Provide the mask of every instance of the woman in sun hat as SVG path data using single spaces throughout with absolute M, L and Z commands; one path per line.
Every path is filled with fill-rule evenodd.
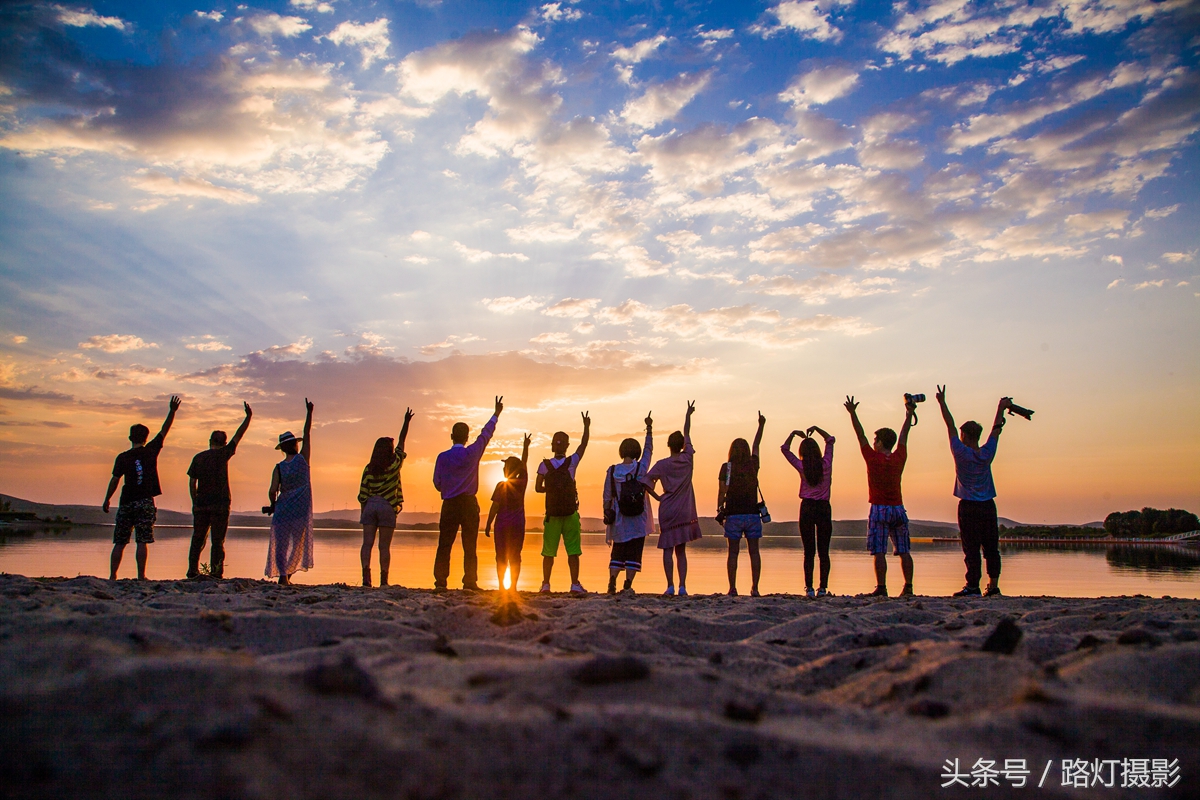
M 278 463 L 273 471 L 269 492 L 272 517 L 266 569 L 266 577 L 278 578 L 280 585 L 286 585 L 297 570 L 309 570 L 313 565 L 313 509 L 309 462 L 311 447 L 311 428 L 314 405 L 306 399 L 306 418 L 301 439 L 288 432 L 281 434 L 276 448 L 285 454 L 284 460 Z

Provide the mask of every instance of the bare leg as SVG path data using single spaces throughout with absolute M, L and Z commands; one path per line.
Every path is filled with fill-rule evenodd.
M 379 539 L 379 552 L 380 574 L 379 586 L 387 586 L 390 566 L 390 547 L 395 529 L 390 527 L 381 527 L 378 529 Z
M 496 560 L 496 571 L 498 583 L 498 587 L 502 592 L 504 589 L 504 584 L 503 586 L 505 569 L 508 565 L 499 556 Z M 515 588 L 516 583 L 514 578 L 511 585 Z
M 906 553 L 900 555 L 902 570 L 906 584 L 910 586 L 913 582 L 913 562 L 911 554 Z
M 577 584 L 579 581 L 580 556 L 568 555 L 568 563 L 572 584 Z
M 117 573 L 122 560 L 123 552 L 125 548 L 126 544 L 114 544 L 110 558 L 110 580 L 117 580 Z
M 876 580 L 877 586 L 886 586 L 887 563 L 885 554 L 876 554 L 874 557 L 874 568 L 876 576 Z
M 549 583 L 554 563 L 554 557 L 543 556 L 543 582 L 547 584 Z
M 674 588 L 674 566 L 673 551 L 670 547 L 662 550 L 663 558 L 663 565 L 666 578 L 667 586 L 670 590 Z
M 625 585 L 632 588 L 632 583 L 637 573 L 636 571 L 631 569 L 627 569 L 626 574 Z
M 740 548 L 740 538 L 736 539 L 731 538 L 727 539 L 728 545 L 727 570 L 729 585 L 728 595 L 737 595 L 736 578 L 738 559 Z
M 752 584 L 751 595 L 756 597 L 760 595 L 759 588 L 759 583 L 761 572 L 761 559 L 758 538 L 747 539 L 748 550 L 750 558 L 752 574 Z
M 681 544 L 674 548 L 678 562 L 679 588 L 681 592 L 686 589 L 687 563 L 686 544 Z
M 144 543 L 136 543 L 135 556 L 137 567 L 139 580 L 146 580 L 146 569 L 148 557 L 148 544 Z
M 521 561 L 509 561 L 508 566 L 510 571 L 511 589 L 514 593 L 516 593 L 521 569 Z
M 371 586 L 371 578 L 370 573 L 372 549 L 374 545 L 376 536 L 377 525 L 368 523 L 363 525 L 363 542 L 360 551 L 360 556 L 362 571 L 362 585 L 366 587 Z

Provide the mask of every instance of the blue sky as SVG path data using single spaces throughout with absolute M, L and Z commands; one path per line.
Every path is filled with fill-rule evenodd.
M 276 429 L 294 426 L 302 395 L 315 396 L 329 455 L 316 488 L 319 505 L 349 505 L 364 457 L 406 404 L 419 409 L 410 495 L 431 505 L 425 470 L 454 418 L 484 419 L 493 394 L 506 393 L 511 413 L 494 450 L 515 447 L 520 430 L 570 430 L 583 406 L 598 417 L 594 480 L 647 409 L 673 409 L 698 398 L 699 471 L 715 471 L 732 435 L 750 435 L 756 410 L 768 414 L 771 449 L 794 427 L 820 424 L 842 437 L 835 516 L 860 517 L 866 489 L 840 400 L 856 393 L 869 426 L 899 425 L 898 394 L 948 382 L 959 419 L 988 417 L 998 395 L 1013 394 L 1041 411 L 1037 424 L 1012 431 L 999 463 L 1002 514 L 1076 522 L 1129 506 L 1200 504 L 1195 454 L 1198 402 L 1197 130 L 1200 126 L 1200 7 L 1184 2 L 933 3 L 369 3 L 305 1 L 257 4 L 16 3 L 0 9 L 0 238 L 0 477 L 11 494 L 81 502 L 97 496 L 125 425 L 154 413 L 172 391 L 186 396 L 175 458 L 181 462 L 247 398 L 261 410 L 240 491 L 258 497 Z M 936 410 L 926 410 L 908 474 L 916 515 L 949 518 L 952 471 Z M 763 480 L 782 505 L 795 489 L 780 458 Z M 1143 467 L 1131 476 L 1112 469 L 1116 443 Z M 186 505 L 180 486 L 167 487 L 167 501 Z

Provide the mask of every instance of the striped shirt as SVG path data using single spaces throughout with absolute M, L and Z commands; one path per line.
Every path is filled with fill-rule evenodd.
M 380 475 L 372 474 L 369 470 L 369 464 L 364 470 L 361 481 L 358 496 L 358 501 L 361 505 L 375 495 L 387 500 L 398 513 L 403 505 L 403 496 L 400 478 L 400 470 L 406 454 L 397 447 L 392 464 Z

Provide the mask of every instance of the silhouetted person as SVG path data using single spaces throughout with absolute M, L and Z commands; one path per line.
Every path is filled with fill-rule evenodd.
M 504 480 L 497 483 L 492 495 L 492 500 L 484 534 L 490 536 L 492 526 L 495 521 L 495 535 L 496 569 L 499 589 L 504 592 L 504 574 L 507 568 L 509 572 L 511 592 L 517 591 L 522 559 L 521 555 L 525 533 L 525 518 L 524 501 L 528 480 L 527 463 L 532 436 L 528 433 L 524 436 L 522 456 L 506 458 L 503 464 Z
M 751 563 L 752 579 L 751 596 L 760 596 L 759 583 L 761 572 L 760 540 L 763 534 L 762 521 L 759 509 L 759 491 L 758 474 L 760 465 L 759 450 L 766 420 L 760 411 L 758 418 L 758 426 L 752 447 L 743 437 L 732 441 L 729 451 L 729 461 L 721 466 L 717 499 L 718 519 L 722 521 L 728 545 L 727 570 L 730 596 L 737 596 L 736 578 L 741 539 L 745 536 Z
M 570 592 L 579 594 L 587 592 L 579 581 L 579 561 L 581 554 L 581 522 L 578 511 L 579 505 L 575 476 L 578 465 L 584 454 L 590 438 L 590 417 L 586 411 L 581 414 L 583 422 L 583 430 L 579 446 L 569 458 L 566 454 L 570 439 L 564 431 L 558 431 L 552 436 L 551 445 L 554 457 L 543 460 L 537 471 L 534 491 L 547 494 L 543 527 L 543 581 L 540 592 L 550 592 L 550 579 L 560 540 L 567 554 L 571 583 Z
M 105 513 L 109 513 L 111 500 L 120 480 L 124 480 L 115 522 L 114 545 L 110 559 L 110 580 L 116 580 L 124 550 L 132 535 L 136 536 L 136 560 L 139 580 L 144 580 L 148 555 L 148 544 L 154 542 L 153 529 L 156 518 L 156 507 L 153 498 L 162 494 L 157 469 L 157 460 L 181 402 L 179 396 L 171 396 L 169 403 L 169 411 L 158 434 L 148 442 L 149 429 L 141 424 L 132 425 L 128 436 L 133 448 L 118 455 L 114 463 L 112 475 L 102 507 Z
M 464 561 L 463 589 L 478 590 L 477 561 L 476 547 L 479 523 L 479 505 L 477 499 L 479 462 L 495 430 L 503 405 L 501 396 L 496 396 L 494 413 L 473 443 L 466 445 L 470 430 L 466 423 L 456 422 L 451 431 L 452 447 L 438 455 L 433 474 L 433 483 L 443 500 L 439 522 L 439 539 L 434 566 L 435 589 L 445 589 L 450 569 L 450 557 L 453 544 L 461 526 Z
M 276 465 L 272 473 L 269 496 L 272 519 L 266 570 L 266 577 L 276 577 L 281 585 L 289 585 L 291 576 L 297 571 L 310 569 L 314 565 L 313 550 L 313 504 L 310 469 L 311 447 L 311 430 L 314 405 L 305 398 L 306 418 L 301 439 L 288 431 L 280 435 L 276 448 L 285 454 L 285 459 Z
M 800 494 L 801 502 L 798 527 L 803 541 L 806 597 L 827 597 L 830 566 L 829 546 L 832 534 L 832 521 L 830 501 L 833 455 L 835 438 L 814 424 L 806 431 L 794 430 L 781 447 L 781 451 L 792 466 L 800 473 Z M 820 576 L 819 587 L 814 593 L 813 582 L 815 555 L 820 557 Z M 802 437 L 799 458 L 790 451 L 795 436 Z M 825 452 L 823 456 L 820 447 L 812 436 L 814 432 L 819 434 L 825 441 Z
M 662 494 L 656 497 L 659 501 L 659 534 L 657 546 L 662 552 L 667 585 L 665 596 L 675 596 L 674 563 L 678 563 L 678 596 L 686 596 L 687 560 L 686 549 L 687 543 L 701 538 L 693 483 L 694 453 L 690 438 L 691 417 L 695 410 L 695 402 L 688 402 L 683 430 L 671 433 L 667 440 L 671 456 L 656 462 L 642 480 L 652 489 L 658 481 Z
M 946 401 L 946 386 L 939 386 L 936 396 L 948 431 L 951 452 L 955 462 L 956 476 L 954 495 L 959 498 L 958 521 L 966 568 L 966 584 L 955 597 L 980 596 L 982 569 L 981 550 L 986 561 L 989 583 L 985 593 L 989 596 L 1001 595 L 998 584 L 1001 568 L 998 519 L 995 501 L 996 492 L 990 466 L 996 455 L 999 437 L 1005 423 L 1005 412 L 1012 400 L 1006 397 L 1000 399 L 988 440 L 981 446 L 982 425 L 972 420 L 962 424 L 960 436 Z
M 360 523 L 363 527 L 363 541 L 360 553 L 362 569 L 362 586 L 372 586 L 370 566 L 371 552 L 378 531 L 379 541 L 380 586 L 387 586 L 390 563 L 390 546 L 403 501 L 403 495 L 400 474 L 406 455 L 404 448 L 411 420 L 415 413 L 407 407 L 399 436 L 395 441 L 389 437 L 380 437 L 375 443 L 370 461 L 363 471 L 357 499 L 361 506 Z
M 913 562 L 911 557 L 908 518 L 903 503 L 901 488 L 901 479 L 907 456 L 907 440 L 915 414 L 915 403 L 905 402 L 905 420 L 898 438 L 894 430 L 885 427 L 875 431 L 874 442 L 869 444 L 857 415 L 858 405 L 850 395 L 844 405 L 850 414 L 855 432 L 866 464 L 871 507 L 868 524 L 868 550 L 873 557 L 877 584 L 876 588 L 869 596 L 887 596 L 886 581 L 887 564 L 886 551 L 889 536 L 893 544 L 893 554 L 899 556 L 905 581 L 901 595 L 913 595 Z
M 210 434 L 209 449 L 195 455 L 188 470 L 190 493 L 193 511 L 193 532 L 189 553 L 187 578 L 196 578 L 199 574 L 199 560 L 211 527 L 210 574 L 216 578 L 223 578 L 224 543 L 228 527 L 231 504 L 231 497 L 228 475 L 228 462 L 233 456 L 251 421 L 252 413 L 250 406 L 244 402 L 245 418 L 228 444 L 225 431 L 215 430 Z
M 645 420 L 645 444 L 641 446 L 634 438 L 626 438 L 619 445 L 619 453 L 623 462 L 610 466 L 606 473 L 603 494 L 603 503 L 606 510 L 606 543 L 611 545 L 608 592 L 615 595 L 617 578 L 623 569 L 626 576 L 621 590 L 632 593 L 632 582 L 641 568 L 645 539 L 654 530 L 653 516 L 643 479 L 649 471 L 653 447 L 652 417 L 648 414 Z

